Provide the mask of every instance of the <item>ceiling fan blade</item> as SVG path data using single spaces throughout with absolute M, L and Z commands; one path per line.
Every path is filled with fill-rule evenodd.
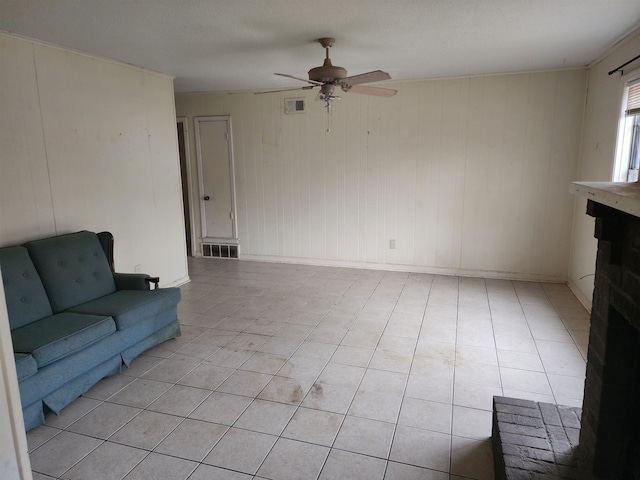
M 365 83 L 376 82 L 391 79 L 391 76 L 386 72 L 379 70 L 369 72 L 344 78 L 340 80 L 340 84 L 355 85 Z
M 321 86 L 323 83 L 312 80 L 306 79 L 301 78 L 290 75 L 289 74 L 275 73 L 275 75 L 281 76 L 309 83 L 313 85 Z
M 355 93 L 370 95 L 384 97 L 389 97 L 394 96 L 397 92 L 397 90 L 384 88 L 375 87 L 360 85 L 355 85 L 347 88 L 343 88 L 344 91 Z
M 305 90 L 313 89 L 316 86 L 312 85 L 307 86 L 294 88 L 281 89 L 271 90 L 266 91 L 254 92 L 254 94 L 260 94 L 273 93 L 290 91 Z

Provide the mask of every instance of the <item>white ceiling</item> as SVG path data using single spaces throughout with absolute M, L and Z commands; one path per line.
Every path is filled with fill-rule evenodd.
M 307 78 L 308 69 L 322 64 L 324 52 L 316 40 L 320 37 L 331 36 L 337 39 L 330 53 L 334 64 L 347 68 L 349 76 L 381 68 L 395 79 L 402 80 L 585 66 L 640 25 L 640 0 L 245 0 L 0 0 L 0 29 L 70 48 L 118 60 L 175 76 L 175 91 L 237 91 L 297 87 L 297 81 L 274 76 L 275 71 Z

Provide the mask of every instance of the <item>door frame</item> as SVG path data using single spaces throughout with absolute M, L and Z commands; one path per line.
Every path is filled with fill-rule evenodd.
M 184 116 L 176 117 L 176 125 L 182 125 L 183 136 L 184 140 L 184 152 L 186 159 L 186 172 L 188 189 L 187 194 L 189 201 L 188 208 L 191 238 L 191 252 L 194 257 L 198 251 L 197 247 L 195 227 L 195 216 L 192 186 L 193 176 L 191 162 L 190 147 L 188 121 L 188 117 Z M 179 166 L 180 164 L 180 158 L 178 158 Z
M 237 230 L 237 220 L 235 176 L 234 159 L 232 136 L 231 115 L 213 115 L 211 116 L 200 116 L 194 117 L 195 133 L 196 154 L 198 173 L 199 201 L 200 215 L 200 238 L 204 242 L 221 240 L 225 242 L 232 242 L 237 243 L 238 239 Z M 206 236 L 206 219 L 204 199 L 205 194 L 200 137 L 200 123 L 211 121 L 225 121 L 228 133 L 227 138 L 229 169 L 229 178 L 231 193 L 232 236 L 229 238 L 219 238 Z

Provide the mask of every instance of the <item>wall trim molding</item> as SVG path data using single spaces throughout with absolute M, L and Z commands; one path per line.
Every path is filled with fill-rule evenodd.
M 123 67 L 143 72 L 161 76 L 169 79 L 174 80 L 175 76 L 166 73 L 160 72 L 107 57 L 105 57 L 70 47 L 66 47 L 31 37 L 3 30 L 0 30 L 0 34 L 9 37 L 36 45 L 40 45 L 94 59 L 103 61 Z
M 252 261 L 272 263 L 284 263 L 351 268 L 420 273 L 439 275 L 484 278 L 504 280 L 537 282 L 546 283 L 557 283 L 566 284 L 568 279 L 566 276 L 554 276 L 531 274 L 522 274 L 485 270 L 479 270 L 459 268 L 447 268 L 431 266 L 351 261 L 345 260 L 320 259 L 262 255 L 256 255 L 241 253 L 239 257 L 239 261 Z
M 621 48 L 633 40 L 636 36 L 640 35 L 640 27 L 637 26 L 632 29 L 624 34 L 616 42 L 611 45 L 604 51 L 589 63 L 586 66 L 587 69 L 591 69 Z
M 589 313 L 591 313 L 592 307 L 592 301 L 583 293 L 575 282 L 570 278 L 567 280 L 567 285 L 572 292 L 576 297 L 581 304 L 586 308 Z
M 190 276 L 187 275 L 167 284 L 161 286 L 163 287 L 160 288 L 177 287 L 187 284 L 191 282 Z

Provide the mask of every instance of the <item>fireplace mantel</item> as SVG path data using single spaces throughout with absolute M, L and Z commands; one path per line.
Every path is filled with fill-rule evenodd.
M 630 183 L 622 182 L 573 182 L 570 187 L 570 192 L 584 197 L 597 203 L 605 205 L 640 218 L 640 182 L 634 182 Z

